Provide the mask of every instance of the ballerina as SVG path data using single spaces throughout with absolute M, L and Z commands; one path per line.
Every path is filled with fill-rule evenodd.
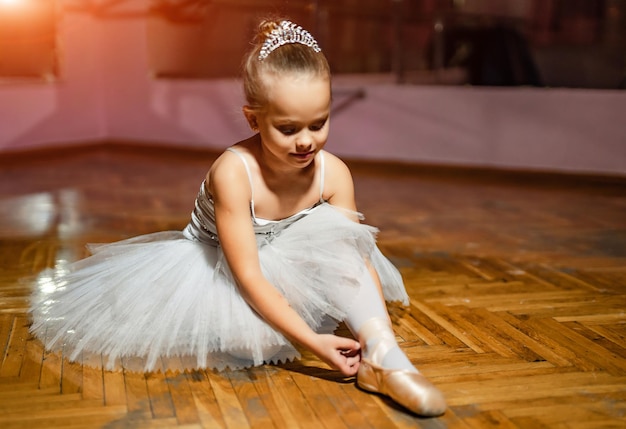
M 242 111 L 254 134 L 230 147 L 214 161 L 201 185 L 189 223 L 183 231 L 164 231 L 91 248 L 92 255 L 61 270 L 48 269 L 33 296 L 31 331 L 51 350 L 62 349 L 71 360 L 83 353 L 96 353 L 107 357 L 111 368 L 119 358 L 138 357 L 145 359 L 144 371 L 153 370 L 159 356 L 186 356 L 194 368 L 234 369 L 299 358 L 295 344 L 305 348 L 345 376 L 355 376 L 359 388 L 388 396 L 414 413 L 426 416 L 442 415 L 447 407 L 442 394 L 412 364 L 396 342 L 384 300 L 409 302 L 399 271 L 382 254 L 376 244 L 376 229 L 359 221 L 363 218 L 357 211 L 351 174 L 344 162 L 324 149 L 328 138 L 331 101 L 330 71 L 326 58 L 310 33 L 290 21 L 264 21 L 244 63 L 243 78 L 246 103 Z M 357 340 L 336 335 L 332 332 L 342 320 Z

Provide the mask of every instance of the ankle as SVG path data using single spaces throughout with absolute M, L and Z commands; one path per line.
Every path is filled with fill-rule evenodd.
M 413 372 L 419 372 L 410 361 L 400 348 L 398 344 L 388 319 L 380 318 L 373 318 L 364 323 L 359 332 L 358 336 L 362 346 L 362 356 L 374 364 L 382 367 L 386 369 L 396 369 L 405 370 Z
M 390 349 L 397 346 L 394 334 L 388 319 L 379 317 L 370 319 L 361 326 L 357 335 L 362 347 L 363 356 L 368 359 L 377 364 L 381 363 L 384 357 Z
M 385 357 L 389 351 L 397 347 L 395 339 L 375 337 L 362 342 L 362 356 L 365 358 L 378 365 L 382 365 Z

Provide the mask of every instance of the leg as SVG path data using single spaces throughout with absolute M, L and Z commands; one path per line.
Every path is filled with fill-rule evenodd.
M 383 300 L 382 293 L 370 273 L 366 272 L 362 277 L 360 290 L 351 306 L 345 321 L 349 329 L 362 345 L 363 357 L 371 359 L 376 355 L 375 361 L 389 369 L 403 369 L 418 372 L 396 343 L 390 320 Z
M 375 281 L 375 273 L 366 272 L 362 278 L 359 292 L 351 306 L 345 321 L 348 327 L 362 345 L 362 358 L 357 377 L 357 383 L 362 389 L 386 395 L 415 413 L 426 416 L 435 416 L 443 414 L 446 408 L 445 400 L 440 391 L 418 372 L 397 344 L 379 285 Z

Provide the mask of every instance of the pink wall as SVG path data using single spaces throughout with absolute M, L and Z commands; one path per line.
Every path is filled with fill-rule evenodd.
M 626 91 L 414 86 L 401 86 L 354 77 L 336 76 L 336 102 L 344 100 L 344 90 L 363 88 L 367 92 L 365 98 L 356 100 L 333 116 L 329 150 L 344 156 L 418 162 L 615 174 L 626 176 Z M 97 20 L 86 14 L 66 13 L 61 23 L 62 75 L 57 83 L 0 83 L 0 152 L 26 149 L 41 146 L 118 139 L 198 147 L 223 148 L 249 134 L 240 111 L 242 103 L 240 84 L 237 80 L 158 80 L 151 78 L 147 60 L 146 21 L 140 18 Z
M 106 29 L 102 23 L 96 22 L 86 15 L 70 15 L 61 20 L 59 30 L 62 43 L 59 50 L 61 75 L 55 83 L 49 83 L 34 81 L 0 81 L 0 151 L 11 150 L 60 142 L 65 143 L 106 138 L 105 112 L 102 107 L 102 88 L 100 84 L 100 60 L 97 47 Z
M 345 113 L 339 113 L 333 120 L 333 137 L 336 142 L 337 151 L 349 156 L 415 161 L 420 162 L 596 173 L 626 174 L 626 91 L 508 88 L 448 87 L 431 86 L 405 87 L 387 84 L 367 86 L 366 98 L 357 102 Z M 355 86 L 346 83 L 340 86 Z

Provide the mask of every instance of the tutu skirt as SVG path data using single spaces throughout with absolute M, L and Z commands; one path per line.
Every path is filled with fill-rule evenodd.
M 299 357 L 298 351 L 284 336 L 266 323 L 243 299 L 219 245 L 205 243 L 191 239 L 182 231 L 166 231 L 141 236 L 109 244 L 89 246 L 93 255 L 62 268 L 48 269 L 40 274 L 32 298 L 31 314 L 33 321 L 31 330 L 49 350 L 60 351 L 71 360 L 80 359 L 85 353 L 103 355 L 106 368 L 114 369 L 121 358 L 137 357 L 143 359 L 145 372 L 160 368 L 159 357 L 185 357 L 186 369 L 211 368 L 220 370 L 228 367 L 235 369 L 269 363 L 284 362 Z M 376 229 L 347 219 L 341 212 L 327 204 L 323 204 L 301 219 L 272 234 L 256 235 L 260 262 L 264 274 L 313 330 L 329 332 L 344 318 L 359 287 L 358 279 L 370 262 L 378 272 L 386 299 L 409 303 L 400 274 L 381 253 L 375 243 Z

